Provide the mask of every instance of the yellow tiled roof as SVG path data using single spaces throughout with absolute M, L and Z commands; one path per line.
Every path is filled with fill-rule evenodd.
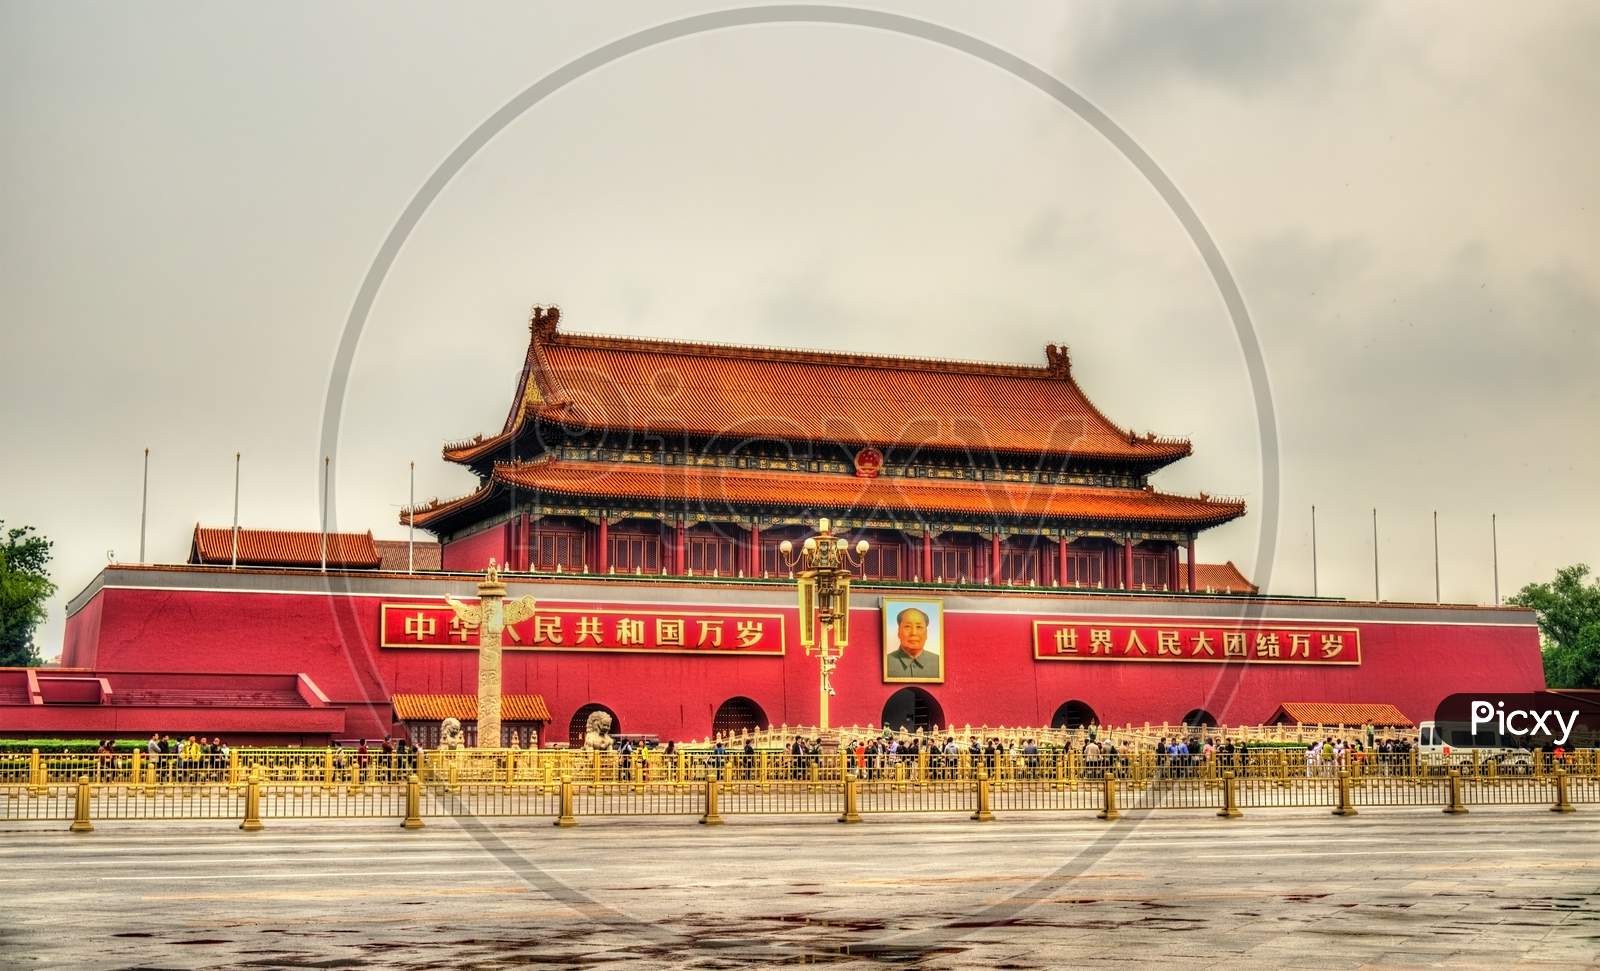
M 395 694 L 391 701 L 397 718 L 403 721 L 439 721 L 451 717 L 464 721 L 477 721 L 477 699 L 475 695 L 461 694 Z M 502 721 L 551 721 L 551 714 L 541 694 L 507 694 L 502 697 Z

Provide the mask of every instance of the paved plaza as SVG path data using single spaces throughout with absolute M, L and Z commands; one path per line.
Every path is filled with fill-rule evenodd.
M 1029 969 L 1180 964 L 1192 968 L 1592 967 L 1600 952 L 1600 813 L 1557 814 L 1524 806 L 1446 817 L 1436 809 L 1383 809 L 1342 820 L 1313 810 L 1273 810 L 1226 822 L 1203 812 L 1134 813 L 1111 825 L 1084 814 L 1018 814 L 984 825 L 956 816 L 879 816 L 849 827 L 818 816 L 744 818 L 710 829 L 679 818 L 593 819 L 563 831 L 543 819 L 433 820 L 409 833 L 380 820 L 275 822 L 264 832 L 243 835 L 225 821 L 102 823 L 93 834 L 72 835 L 56 824 L 9 824 L 0 834 L 0 879 L 9 908 L 0 947 L 11 967 L 457 968 L 515 966 L 626 968 L 788 966 Z

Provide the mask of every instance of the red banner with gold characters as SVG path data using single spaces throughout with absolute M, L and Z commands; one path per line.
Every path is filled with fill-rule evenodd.
M 507 627 L 502 636 L 503 650 L 623 652 L 719 656 L 783 656 L 787 644 L 783 617 L 779 612 L 741 611 L 676 606 L 632 605 L 579 606 L 565 605 L 545 607 L 541 603 L 534 616 Z M 380 647 L 388 648 L 477 649 L 478 629 L 462 625 L 448 604 L 434 603 L 385 603 L 381 605 Z
M 1260 622 L 1245 624 L 1164 624 L 1157 621 L 1117 622 L 1090 620 L 1035 621 L 1033 625 L 1033 644 L 1035 660 L 1254 663 L 1263 664 L 1360 665 L 1361 655 L 1360 634 L 1358 628 Z

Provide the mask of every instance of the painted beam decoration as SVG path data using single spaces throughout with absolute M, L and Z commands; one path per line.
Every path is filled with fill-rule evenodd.
M 787 644 L 782 613 L 655 605 L 546 606 L 542 601 L 534 615 L 504 628 L 503 650 L 671 654 L 696 654 L 714 656 L 783 656 Z M 477 649 L 478 629 L 463 625 L 449 606 L 442 602 L 385 603 L 381 605 L 380 646 L 384 648 Z
M 1092 619 L 1034 620 L 1033 647 L 1035 660 L 1174 663 L 1201 662 L 1277 665 L 1359 665 L 1361 661 L 1360 633 L 1358 628 L 1286 623 L 1258 622 L 1246 624 L 1168 624 L 1150 621 L 1123 622 Z

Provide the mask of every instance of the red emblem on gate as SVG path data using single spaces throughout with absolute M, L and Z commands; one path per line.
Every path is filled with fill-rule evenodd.
M 883 455 L 879 450 L 873 447 L 867 447 L 858 451 L 854 457 L 855 473 L 857 477 L 871 478 L 878 475 L 884 463 Z

